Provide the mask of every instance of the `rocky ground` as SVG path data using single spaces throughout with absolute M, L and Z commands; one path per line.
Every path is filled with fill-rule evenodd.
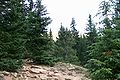
M 92 80 L 88 78 L 87 75 L 86 69 L 79 66 L 71 65 L 73 64 L 64 63 L 58 62 L 60 63 L 56 63 L 54 67 L 52 67 L 41 65 L 36 65 L 30 64 L 26 62 L 23 66 L 23 67 L 18 73 L 14 73 L 6 72 L 7 71 L 0 72 L 0 80 Z

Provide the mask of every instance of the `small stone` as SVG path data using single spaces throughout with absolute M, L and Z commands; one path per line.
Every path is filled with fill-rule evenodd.
M 32 75 L 34 76 L 30 78 L 38 78 L 38 76 L 36 75 Z
M 65 80 L 70 80 L 72 79 L 65 78 Z
M 53 80 L 52 76 L 51 78 L 47 78 L 47 80 Z
M 24 71 L 29 71 L 29 67 L 25 66 L 24 65 L 22 71 L 23 71 L 26 72 Z
M 43 69 L 40 69 L 40 73 L 43 74 L 47 74 L 47 71 Z
M 14 75 L 15 79 L 17 77 L 17 73 L 11 73 L 13 77 Z
M 73 68 L 68 68 L 69 71 L 71 71 L 75 70 L 74 66 Z
M 66 72 L 62 72 L 63 75 L 66 75 Z
M 58 73 L 60 71 L 54 70 L 54 73 Z
M 0 77 L 4 77 L 4 74 L 0 74 Z
M 3 74 L 6 76 L 10 75 L 9 74 L 9 72 L 3 71 Z
M 67 74 L 72 76 L 73 75 L 72 72 L 70 72 Z
M 5 80 L 4 77 L 4 75 L 2 74 L 0 74 L 0 80 Z
M 41 80 L 46 80 L 46 78 L 41 78 Z
M 47 76 L 50 77 L 52 77 L 54 74 L 54 72 L 49 72 Z
M 54 80 L 60 80 L 58 78 L 54 78 Z
M 17 77 L 21 77 L 21 74 L 18 74 Z
M 31 68 L 29 72 L 32 73 L 39 74 L 40 73 L 40 69 L 36 69 L 32 68 L 32 70 Z
M 31 68 L 36 68 L 41 69 L 41 67 L 40 66 L 32 65 Z

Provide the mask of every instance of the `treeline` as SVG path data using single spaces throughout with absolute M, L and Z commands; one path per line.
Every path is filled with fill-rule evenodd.
M 3 71 L 3 70 L 10 71 L 14 72 L 21 68 L 24 59 L 28 59 L 32 61 L 33 61 L 34 64 L 41 64 L 53 66 L 55 62 L 59 61 L 79 65 L 81 65 L 89 69 L 92 80 L 119 80 L 120 78 L 120 0 L 115 0 L 103 1 L 101 2 L 99 10 L 95 18 L 99 16 L 100 16 L 100 22 L 96 25 L 92 19 L 92 15 L 89 15 L 88 20 L 88 22 L 86 26 L 86 33 L 82 35 L 79 35 L 79 31 L 76 28 L 76 23 L 74 18 L 73 17 L 70 25 L 70 29 L 69 29 L 65 27 L 61 24 L 60 30 L 59 30 L 57 39 L 54 42 L 52 32 L 50 29 L 49 34 L 46 27 L 52 22 L 51 18 L 46 14 L 48 14 L 45 6 L 41 4 L 41 0 L 35 0 L 37 1 L 31 0 L 2 0 L 4 1 L 0 1 L 0 70 Z M 101 28 L 96 28 L 99 27 Z

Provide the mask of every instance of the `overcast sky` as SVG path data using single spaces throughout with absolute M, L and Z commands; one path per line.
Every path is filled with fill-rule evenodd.
M 50 13 L 49 15 L 52 19 L 53 20 L 51 24 L 48 27 L 52 29 L 54 37 L 58 36 L 57 35 L 57 33 L 60 27 L 61 22 L 62 23 L 64 27 L 68 27 L 69 29 L 71 21 L 73 17 L 75 18 L 77 26 L 76 27 L 77 30 L 79 30 L 79 32 L 83 34 L 87 23 L 87 20 L 90 13 L 93 16 L 97 13 L 99 5 L 102 0 L 42 0 L 44 5 L 48 8 L 47 9 L 48 13 Z

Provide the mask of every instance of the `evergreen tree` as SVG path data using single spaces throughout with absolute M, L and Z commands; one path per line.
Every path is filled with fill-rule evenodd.
M 84 66 L 90 58 L 89 53 L 89 46 L 93 45 L 92 44 L 96 42 L 97 32 L 97 31 L 91 17 L 91 15 L 89 15 L 88 23 L 86 29 L 86 34 L 82 36 L 80 36 L 80 38 L 78 40 L 79 47 L 78 48 L 78 52 L 79 60 L 81 61 L 81 65 L 83 65 Z M 77 46 L 78 46 L 78 45 L 77 44 Z
M 91 15 L 89 15 L 88 24 L 87 25 L 86 32 L 87 30 L 86 35 L 88 42 L 87 40 L 88 44 L 87 42 L 88 46 L 96 42 L 97 32 L 97 31 L 91 17 Z
M 78 58 L 80 59 L 80 53 L 81 55 L 80 51 L 81 43 L 80 42 L 79 33 L 76 28 L 76 22 L 74 18 L 73 17 L 70 25 L 71 31 L 71 32 L 75 42 L 75 46 L 74 44 L 73 49 L 77 50 L 76 51 L 76 55 L 79 56 Z
M 57 45 L 56 45 L 54 40 L 53 39 L 52 30 L 50 29 L 49 35 L 49 39 L 50 41 L 48 43 L 49 48 L 48 53 L 52 55 L 53 59 L 53 61 L 54 63 L 58 61 L 58 57 L 57 59 L 56 54 L 57 50 L 56 52 Z
M 118 31 L 120 31 L 116 29 L 117 25 L 119 25 L 119 23 L 110 23 L 114 20 L 110 20 L 108 16 L 108 10 L 109 12 L 108 7 L 106 12 L 106 10 L 105 8 L 106 13 L 103 16 L 105 15 L 105 17 L 103 21 L 104 28 L 101 34 L 102 34 L 101 38 L 98 40 L 100 41 L 98 41 L 92 45 L 90 50 L 90 54 L 92 57 L 93 58 L 89 60 L 87 65 L 89 68 L 90 69 L 93 80 L 115 80 L 115 79 L 119 80 L 120 78 L 120 55 L 119 57 L 120 53 L 120 40 L 118 34 L 119 34 Z M 108 2 L 107 2 L 108 4 L 110 3 Z M 107 5 L 102 5 L 105 6 Z M 112 4 L 111 6 L 113 6 Z
M 47 11 L 45 7 L 43 7 L 45 6 L 41 4 L 41 0 L 37 0 L 33 5 L 35 5 L 33 9 L 29 11 L 28 16 L 27 14 L 28 19 L 27 17 L 26 22 L 28 27 L 27 28 L 27 37 L 28 39 L 26 44 L 26 48 L 29 54 L 30 54 L 30 58 L 34 63 L 39 64 L 52 65 L 53 63 L 53 58 L 49 52 L 50 46 L 49 48 L 50 43 L 49 45 L 50 40 L 48 35 L 47 32 L 46 26 L 48 26 L 51 22 L 51 21 L 50 17 L 47 17 Z
M 25 41 L 24 36 L 26 35 L 22 34 L 24 30 L 23 25 L 24 21 L 23 20 L 22 11 L 22 7 L 21 0 L 9 0 L 7 1 L 3 0 L 3 1 L 1 0 L 0 3 L 1 8 L 0 9 L 0 70 L 12 71 L 16 71 L 20 68 L 22 64 L 22 60 L 24 53 L 24 45 Z
M 59 57 L 61 61 L 68 62 L 75 64 L 76 64 L 80 63 L 78 61 L 78 57 L 76 55 L 76 51 L 77 50 L 73 49 L 73 47 L 75 44 L 75 42 L 72 34 L 71 31 L 66 28 L 66 30 L 61 24 L 61 27 L 58 33 L 58 37 L 56 43 L 57 47 L 58 45 L 57 52 L 56 52 L 58 59 Z
M 52 41 L 53 39 L 52 30 L 50 28 L 49 37 Z
M 74 18 L 73 17 L 70 25 L 71 31 L 75 39 L 76 37 L 76 40 L 79 36 L 78 33 L 79 33 L 75 27 L 76 27 L 76 23 Z
M 77 43 L 78 48 L 77 53 L 79 55 L 77 55 L 81 63 L 80 63 L 83 67 L 85 65 L 87 61 L 86 61 L 88 58 L 87 59 L 85 58 L 89 56 L 85 53 L 88 51 L 87 46 L 87 39 L 85 35 L 81 35 L 78 40 L 78 45 Z

